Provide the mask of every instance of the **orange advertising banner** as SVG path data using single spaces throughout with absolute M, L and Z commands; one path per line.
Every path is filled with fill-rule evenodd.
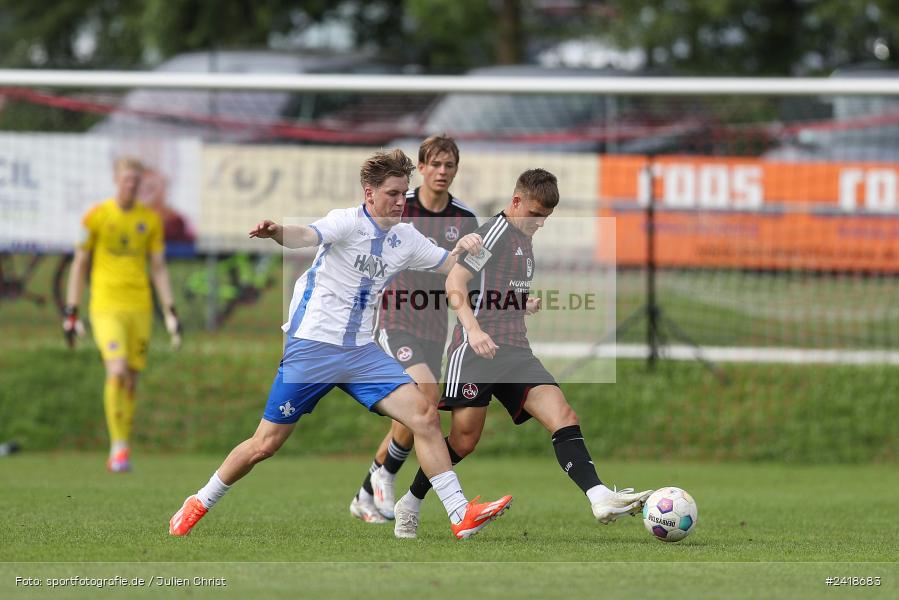
M 600 216 L 617 218 L 617 263 L 623 266 L 643 266 L 647 258 L 646 208 L 651 198 L 655 211 L 655 255 L 658 266 L 732 268 L 899 272 L 899 166 L 892 163 L 856 163 L 770 162 L 755 158 L 678 156 L 614 156 L 599 156 L 599 180 Z

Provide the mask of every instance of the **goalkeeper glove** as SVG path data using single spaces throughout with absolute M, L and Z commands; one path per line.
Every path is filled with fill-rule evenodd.
M 78 317 L 78 308 L 73 305 L 67 305 L 64 310 L 63 333 L 69 348 L 75 348 L 76 338 L 84 334 L 84 325 Z

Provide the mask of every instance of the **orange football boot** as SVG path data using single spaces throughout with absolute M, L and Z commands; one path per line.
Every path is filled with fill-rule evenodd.
M 467 539 L 476 534 L 488 524 L 504 513 L 510 506 L 512 502 L 512 496 L 507 495 L 495 501 L 488 503 L 478 503 L 479 495 L 468 503 L 465 514 L 461 522 L 451 526 L 453 532 L 457 539 Z
M 174 536 L 184 536 L 188 534 L 196 524 L 209 510 L 199 501 L 196 495 L 190 495 L 184 502 L 181 508 L 174 514 L 170 520 L 169 533 Z

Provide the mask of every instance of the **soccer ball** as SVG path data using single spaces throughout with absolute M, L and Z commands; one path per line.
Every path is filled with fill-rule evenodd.
M 649 497 L 644 506 L 643 511 L 644 526 L 655 537 L 666 542 L 676 542 L 685 538 L 695 527 L 698 517 L 697 504 L 689 493 L 677 487 L 665 487 L 657 490 Z

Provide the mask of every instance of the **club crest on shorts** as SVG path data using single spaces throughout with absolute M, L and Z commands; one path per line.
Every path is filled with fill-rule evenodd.
M 532 277 L 533 271 L 533 265 L 532 258 L 528 257 L 526 262 L 527 276 L 528 278 Z
M 410 347 L 406 346 L 402 346 L 397 350 L 396 355 L 397 359 L 402 362 L 406 362 L 410 360 L 413 355 L 413 351 Z
M 465 383 L 462 388 L 462 394 L 465 398 L 470 400 L 475 398 L 478 393 L 478 388 L 476 384 L 470 383 Z
M 445 239 L 450 242 L 456 241 L 459 236 L 459 231 L 457 227 L 451 225 L 446 227 L 445 232 Z

